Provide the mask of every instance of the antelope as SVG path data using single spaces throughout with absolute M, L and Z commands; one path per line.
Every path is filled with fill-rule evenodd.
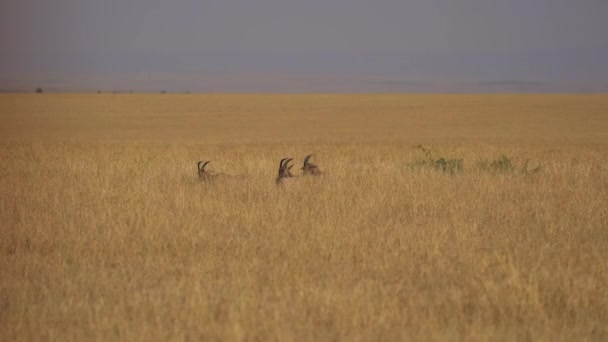
M 293 158 L 284 158 L 282 159 L 281 159 L 279 167 L 278 174 L 276 181 L 277 184 L 282 184 L 289 179 L 296 177 L 290 172 L 290 171 L 293 166 L 294 165 L 289 165 L 289 162 L 293 160 Z
M 314 164 L 309 162 L 310 158 L 314 155 L 310 154 L 305 157 L 303 162 L 303 166 L 301 169 L 303 173 L 303 175 L 318 175 L 322 174 L 321 170 L 319 169 L 317 165 Z
M 215 180 L 225 179 L 229 179 L 240 180 L 245 179 L 245 177 L 241 175 L 233 175 L 222 173 L 218 173 L 205 171 L 205 166 L 211 162 L 209 161 L 200 161 L 197 163 L 198 169 L 198 176 L 200 181 L 207 182 Z M 202 167 L 201 165 L 202 162 Z
M 211 162 L 209 161 L 199 161 L 197 164 L 198 172 L 198 176 L 200 181 L 205 181 L 209 180 L 209 176 L 212 176 L 204 170 L 205 166 Z M 203 164 L 202 166 L 201 168 L 201 164 Z

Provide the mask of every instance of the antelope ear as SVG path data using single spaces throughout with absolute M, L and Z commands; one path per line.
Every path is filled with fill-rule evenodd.
M 203 161 L 199 161 L 197 164 L 197 168 L 200 172 L 201 167 L 200 166 L 201 163 L 203 163 Z

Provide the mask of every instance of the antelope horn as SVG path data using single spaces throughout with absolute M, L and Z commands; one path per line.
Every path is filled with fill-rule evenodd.
M 290 158 L 286 160 L 284 166 L 284 167 L 288 167 L 288 165 L 293 159 L 294 158 Z
M 202 169 L 200 168 L 200 164 L 204 162 L 203 161 L 199 161 L 197 164 L 197 166 L 198 170 Z
M 287 158 L 283 158 L 282 160 L 281 158 L 280 165 L 280 169 L 283 169 L 284 168 L 284 164 L 283 166 L 285 160 L 289 159 Z
M 202 169 L 204 172 L 204 169 L 209 162 L 210 164 L 210 161 L 206 161 L 202 166 L 201 170 Z
M 304 166 L 307 166 L 310 158 L 314 155 L 312 154 L 307 155 L 304 159 Z

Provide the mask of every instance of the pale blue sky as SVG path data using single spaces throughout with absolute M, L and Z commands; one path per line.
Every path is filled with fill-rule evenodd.
M 305 1 L 269 0 L 217 0 L 211 1 L 181 0 L 164 1 L 154 0 L 3 0 L 0 4 L 0 86 L 38 82 L 67 83 L 71 88 L 93 87 L 96 79 L 103 86 L 114 86 L 139 89 L 149 76 L 166 83 L 166 88 L 179 87 L 180 77 L 188 76 L 189 81 L 181 85 L 196 88 L 199 84 L 193 75 L 200 75 L 200 89 L 215 91 L 238 89 L 239 75 L 261 81 L 260 91 L 273 91 L 293 87 L 298 91 L 297 82 L 309 82 L 307 87 L 323 89 L 324 77 L 334 85 L 334 91 L 363 89 L 371 84 L 379 88 L 419 82 L 447 84 L 507 82 L 537 82 L 595 90 L 608 83 L 608 0 L 410 0 L 309 0 Z

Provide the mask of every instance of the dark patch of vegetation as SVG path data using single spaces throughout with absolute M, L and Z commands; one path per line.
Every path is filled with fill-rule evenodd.
M 464 160 L 459 158 L 436 157 L 431 150 L 422 145 L 418 145 L 414 147 L 421 151 L 424 156 L 407 165 L 412 169 L 430 168 L 448 174 L 453 175 L 457 173 L 462 173 L 464 168 Z M 510 157 L 503 155 L 500 158 L 489 161 L 481 161 L 477 163 L 477 168 L 483 171 L 490 172 L 494 174 L 503 174 L 514 173 L 518 169 Z M 520 173 L 525 175 L 538 173 L 541 169 L 541 164 L 536 160 L 527 159 L 520 169 Z
M 494 173 L 512 173 L 516 171 L 516 167 L 511 159 L 505 155 L 503 155 L 497 159 L 490 162 L 486 161 L 482 161 L 478 163 L 478 168 L 484 171 L 488 171 Z M 540 171 L 541 167 L 540 163 L 529 159 L 522 165 L 520 173 L 523 174 L 531 174 L 536 173 Z
M 430 150 L 426 148 L 422 145 L 418 145 L 415 147 L 424 153 L 424 158 L 418 159 L 409 165 L 412 168 L 431 168 L 451 175 L 462 172 L 464 163 L 463 159 L 455 158 L 449 158 L 443 157 L 435 158 Z
M 487 171 L 495 173 L 509 173 L 514 170 L 513 165 L 510 158 L 504 155 L 498 159 L 491 161 L 481 161 L 478 163 L 478 167 L 480 170 Z
M 511 172 L 514 170 L 513 165 L 510 158 L 508 158 L 505 154 L 498 159 L 493 161 L 489 164 L 489 170 L 491 171 L 504 173 L 507 172 Z

